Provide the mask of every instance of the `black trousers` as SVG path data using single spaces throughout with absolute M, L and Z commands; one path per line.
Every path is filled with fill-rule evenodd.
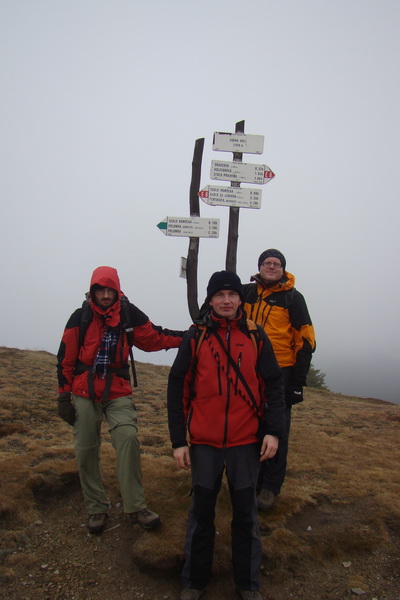
M 260 538 L 256 497 L 256 490 L 259 471 L 259 446 L 254 444 L 223 449 L 197 444 L 191 446 L 192 494 L 192 504 L 189 512 L 185 551 L 185 562 L 182 573 L 183 587 L 201 589 L 208 583 L 212 565 L 215 537 L 215 507 L 218 493 L 220 489 L 224 470 L 228 480 L 232 509 L 231 535 L 232 539 L 232 557 L 234 580 L 238 588 L 245 590 L 259 590 L 259 571 L 262 555 L 262 550 Z
M 291 405 L 287 404 L 285 413 L 286 419 L 285 431 L 283 436 L 279 441 L 278 449 L 273 459 L 265 461 L 261 464 L 258 489 L 267 489 L 279 495 L 286 475 L 288 450 L 291 421 Z M 292 367 L 286 367 L 281 369 L 284 375 L 285 389 L 285 394 L 289 384 Z

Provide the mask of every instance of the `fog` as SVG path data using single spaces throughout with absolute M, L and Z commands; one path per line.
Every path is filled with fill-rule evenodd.
M 335 0 L 241 1 L 205 0 L 197 4 L 180 1 L 143 3 L 118 0 L 0 1 L 1 98 L 1 235 L 0 244 L 3 280 L 0 325 L 0 345 L 56 353 L 65 323 L 84 298 L 94 267 L 106 265 L 117 267 L 125 294 L 157 324 L 182 330 L 190 325 L 185 280 L 179 277 L 181 256 L 187 256 L 188 238 L 164 236 L 156 226 L 166 216 L 188 216 L 192 156 L 196 138 L 205 138 L 201 185 L 220 184 L 209 179 L 211 159 L 231 160 L 232 154 L 212 151 L 213 132 L 233 132 L 237 121 L 245 120 L 246 133 L 266 136 L 262 156 L 244 155 L 243 161 L 267 164 L 277 176 L 263 188 L 262 209 L 240 209 L 237 272 L 245 283 L 257 270 L 258 255 L 271 246 L 285 253 L 288 270 L 296 276 L 296 287 L 305 296 L 316 331 L 317 347 L 312 364 L 326 374 L 326 385 L 337 393 L 400 401 L 398 296 L 400 288 L 396 267 L 400 249 L 398 164 L 400 131 L 399 118 L 400 5 L 397 0 Z M 200 240 L 199 269 L 200 304 L 210 275 L 225 266 L 229 208 L 200 204 L 201 217 L 220 218 L 220 238 Z M 170 365 L 176 351 L 146 354 L 137 350 L 137 360 Z

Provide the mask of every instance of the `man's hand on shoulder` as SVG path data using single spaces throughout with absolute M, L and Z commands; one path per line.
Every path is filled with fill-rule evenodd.
M 57 399 L 58 403 L 58 415 L 65 421 L 72 426 L 73 426 L 76 420 L 76 413 L 74 405 L 72 404 L 71 393 L 69 392 L 64 392 L 59 395 Z

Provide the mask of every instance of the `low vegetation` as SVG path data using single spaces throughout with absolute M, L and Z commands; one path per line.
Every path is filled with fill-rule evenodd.
M 139 363 L 137 367 L 139 384 L 135 397 L 140 417 L 139 427 L 143 460 L 143 476 L 149 506 L 161 514 L 163 522 L 158 532 L 145 532 L 137 526 L 128 527 L 124 521 L 116 479 L 114 453 L 104 426 L 102 456 L 103 476 L 111 503 L 108 530 L 101 536 L 90 536 L 85 527 L 86 519 L 73 452 L 71 428 L 58 418 L 56 411 L 55 357 L 48 353 L 0 347 L 0 598 L 10 600 L 145 600 L 172 599 L 177 597 L 187 510 L 190 503 L 190 475 L 176 468 L 172 460 L 166 418 L 166 385 L 169 368 Z M 304 402 L 294 408 L 288 476 L 283 490 L 271 512 L 260 516 L 264 554 L 262 569 L 264 596 L 270 600 L 285 600 L 290 597 L 314 600 L 344 598 L 356 594 L 380 600 L 397 600 L 400 587 L 400 455 L 399 442 L 400 406 L 374 399 L 363 399 L 335 394 L 323 389 L 307 388 Z M 230 510 L 228 493 L 225 484 L 217 501 L 217 534 L 213 580 L 205 600 L 232 598 L 230 563 Z

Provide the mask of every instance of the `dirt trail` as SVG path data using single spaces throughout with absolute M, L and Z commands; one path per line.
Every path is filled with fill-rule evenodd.
M 150 570 L 142 561 L 142 570 L 134 563 L 133 552 L 134 545 L 143 536 L 151 536 L 153 532 L 144 532 L 139 526 L 126 523 L 120 506 L 112 506 L 106 531 L 100 536 L 91 536 L 86 529 L 86 517 L 77 481 L 63 494 L 41 506 L 41 517 L 19 532 L 9 550 L 13 576 L 2 581 L 0 599 L 9 600 L 173 600 L 178 598 L 180 589 L 179 568 L 164 570 L 161 563 L 158 571 L 154 571 L 154 559 Z M 303 561 L 296 560 L 286 569 L 281 567 L 268 573 L 267 561 L 263 566 L 262 587 L 265 600 L 287 600 L 291 598 L 303 598 L 309 600 L 356 598 L 362 590 L 362 598 L 382 600 L 400 600 L 400 593 L 398 589 L 400 562 L 397 532 L 393 532 L 393 541 L 397 543 L 397 551 L 384 553 L 380 551 L 360 556 L 349 565 L 333 559 L 322 566 L 307 558 Z M 291 529 L 303 532 L 318 537 L 326 535 L 330 512 L 321 508 L 304 514 L 291 525 Z M 230 572 L 213 575 L 205 600 L 227 600 L 236 597 Z M 335 527 L 341 518 L 344 524 L 352 516 L 348 514 L 340 516 L 335 510 Z M 263 526 L 263 535 L 268 535 L 268 529 Z

